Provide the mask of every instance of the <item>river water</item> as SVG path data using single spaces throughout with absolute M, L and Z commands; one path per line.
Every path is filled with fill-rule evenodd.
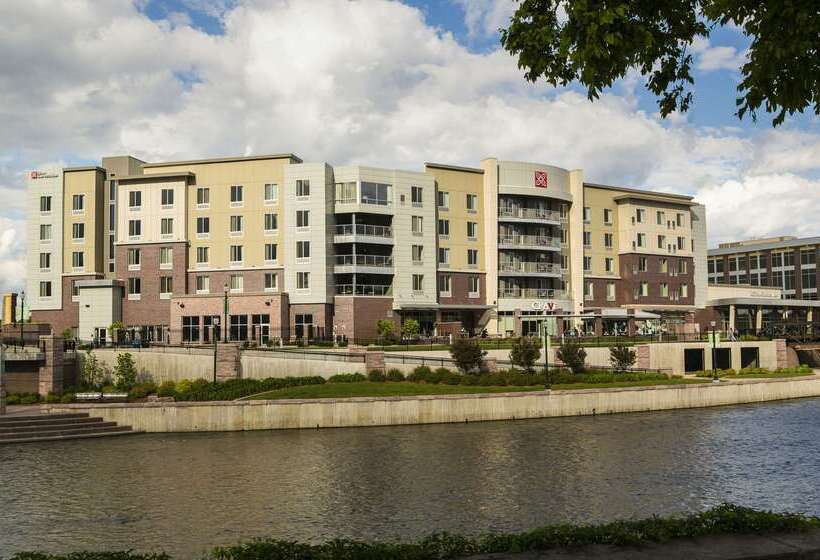
M 558 521 L 588 522 L 699 510 L 726 501 L 755 507 L 820 514 L 820 398 L 775 403 L 679 411 L 507 422 L 370 428 L 204 434 L 142 435 L 106 439 L 0 446 L 0 557 L 23 550 L 127 549 L 170 552 L 180 558 L 197 557 L 212 546 L 262 536 L 319 541 L 335 537 L 388 540 L 412 538 L 442 530 L 467 533 L 522 530 Z

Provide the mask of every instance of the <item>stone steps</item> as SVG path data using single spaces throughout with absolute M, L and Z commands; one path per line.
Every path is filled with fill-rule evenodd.
M 129 426 L 120 426 L 115 422 L 106 421 L 98 417 L 91 417 L 86 413 L 70 414 L 38 415 L 0 417 L 0 445 L 6 444 L 90 438 L 135 434 L 140 432 L 135 431 Z

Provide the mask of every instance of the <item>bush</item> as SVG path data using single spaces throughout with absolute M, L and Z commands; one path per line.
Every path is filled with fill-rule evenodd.
M 161 383 L 157 389 L 157 397 L 173 397 L 176 393 L 176 385 L 174 381 L 169 380 Z
M 406 319 L 402 325 L 402 333 L 405 337 L 412 338 L 417 337 L 421 331 L 419 322 L 414 319 Z
M 175 391 L 175 395 L 178 396 L 190 392 L 192 386 L 192 382 L 187 379 L 183 379 L 176 382 Z
M 27 405 L 36 404 L 39 400 L 39 395 L 33 394 L 27 394 L 19 398 L 19 404 L 23 405 Z
M 83 361 L 81 372 L 81 384 L 83 387 L 96 388 L 103 384 L 107 373 L 104 366 L 99 361 L 89 347 L 86 351 Z
M 129 394 L 129 398 L 136 399 L 141 399 L 146 397 L 150 394 L 157 392 L 157 388 L 155 384 L 151 382 L 147 382 L 143 383 L 139 383 L 135 385 L 130 389 Z
M 564 343 L 560 346 L 557 352 L 557 358 L 574 373 L 582 373 L 585 369 L 585 365 L 586 351 L 580 345 L 567 338 Z
M 528 372 L 532 372 L 535 364 L 540 356 L 540 349 L 541 344 L 539 339 L 530 337 L 519 337 L 513 341 L 509 356 L 510 360 L 514 365 L 519 367 Z
M 630 348 L 622 344 L 617 344 L 609 348 L 610 356 L 610 362 L 614 370 L 621 372 L 625 371 L 633 367 L 636 361 L 636 352 Z
M 386 382 L 387 378 L 385 373 L 377 369 L 372 369 L 368 374 L 368 380 L 372 382 Z
M 57 394 L 52 392 L 49 392 L 45 398 L 45 402 L 51 404 L 59 403 L 60 401 L 60 395 Z
M 427 366 L 422 365 L 417 367 L 405 378 L 409 381 L 414 382 L 426 382 L 431 375 L 433 371 Z
M 353 373 L 351 374 L 338 374 L 331 376 L 328 380 L 328 382 L 335 383 L 347 383 L 362 382 L 367 380 L 367 377 L 360 373 Z
M 209 383 L 200 389 L 193 389 L 200 384 L 191 381 L 189 390 L 183 393 L 177 392 L 176 396 L 177 400 L 186 401 L 207 401 L 234 400 L 251 395 L 294 386 L 325 384 L 325 379 L 319 376 L 303 377 L 267 378 L 262 380 L 254 379 L 233 379 L 220 383 Z
M 116 386 L 118 390 L 126 391 L 130 389 L 136 384 L 137 372 L 133 357 L 130 353 L 126 352 L 117 355 L 115 368 L 113 372 L 116 380 Z
M 72 403 L 76 400 L 76 395 L 74 393 L 68 392 L 70 393 L 64 393 L 60 398 L 60 403 Z
M 398 382 L 405 381 L 405 376 L 402 371 L 394 368 L 387 371 L 386 376 L 387 381 Z
M 470 373 L 479 369 L 483 362 L 484 357 L 487 353 L 481 347 L 477 341 L 466 338 L 458 338 L 453 341 L 450 349 L 450 353 L 458 368 L 464 373 Z

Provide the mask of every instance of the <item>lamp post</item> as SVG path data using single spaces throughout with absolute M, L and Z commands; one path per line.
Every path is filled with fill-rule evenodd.
M 24 341 L 24 313 L 25 293 L 23 290 L 21 293 L 20 314 L 20 318 L 21 340 L 21 348 L 25 346 Z
M 228 312 L 228 302 L 229 286 L 227 282 L 223 286 L 224 297 L 223 314 L 223 340 L 226 341 L 228 340 L 227 322 Z
M 717 382 L 718 380 L 716 365 L 716 332 L 715 330 L 716 322 L 711 320 L 710 324 L 712 329 L 711 337 L 712 347 L 712 362 L 713 382 Z
M 219 327 L 219 317 L 212 317 L 212 330 L 211 335 L 213 339 L 214 350 L 213 355 L 213 383 L 217 383 L 217 342 Z

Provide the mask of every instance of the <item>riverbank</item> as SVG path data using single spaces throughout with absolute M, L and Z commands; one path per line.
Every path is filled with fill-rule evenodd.
M 164 403 L 56 404 L 44 405 L 43 410 L 49 413 L 84 412 L 146 432 L 192 432 L 378 426 L 489 421 L 654 411 L 753 403 L 796 398 L 820 396 L 820 375 L 780 379 L 742 379 L 712 383 L 597 389 L 547 390 L 543 391 L 421 396 L 262 400 Z

